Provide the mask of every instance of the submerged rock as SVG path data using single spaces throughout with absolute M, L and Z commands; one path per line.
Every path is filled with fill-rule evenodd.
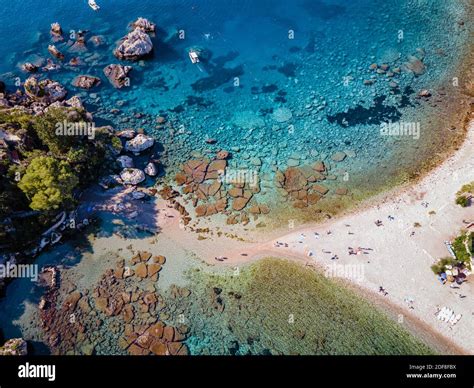
M 421 59 L 420 59 L 415 56 L 408 56 L 408 61 L 404 63 L 404 67 L 409 71 L 413 73 L 415 76 L 419 76 L 425 73 L 426 69 L 426 67 Z
M 88 42 L 93 44 L 95 47 L 99 47 L 101 46 L 105 43 L 105 39 L 103 36 L 99 35 L 95 35 L 90 38 Z
M 347 156 L 345 152 L 340 151 L 335 153 L 331 156 L 331 160 L 333 160 L 335 162 L 339 162 L 343 161 L 346 157 Z
M 128 75 L 128 73 L 132 70 L 132 66 L 125 66 L 118 64 L 110 64 L 103 69 L 104 73 L 110 82 L 114 87 L 119 89 L 125 86 L 130 86 Z
M 118 46 L 114 51 L 114 54 L 117 58 L 127 60 L 137 60 L 142 58 L 150 54 L 153 49 L 153 45 L 149 36 L 149 35 L 140 28 L 137 28 L 131 32 L 124 37 L 120 42 Z
M 281 107 L 283 108 L 280 108 L 276 109 L 272 115 L 272 118 L 279 123 L 287 122 L 287 121 L 291 120 L 292 116 L 292 112 L 287 108 Z

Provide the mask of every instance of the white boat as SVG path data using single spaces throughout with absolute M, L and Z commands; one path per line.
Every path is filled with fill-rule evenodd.
M 199 55 L 199 53 L 195 50 L 190 50 L 189 53 L 189 57 L 192 63 L 195 64 L 200 62 Z
M 94 11 L 98 11 L 100 8 L 100 6 L 94 1 L 96 0 L 88 0 L 88 4 Z

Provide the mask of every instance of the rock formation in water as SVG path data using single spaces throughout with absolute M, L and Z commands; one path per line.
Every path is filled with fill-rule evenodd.
M 125 86 L 129 86 L 130 85 L 129 81 L 128 74 L 133 68 L 130 66 L 124 66 L 120 64 L 110 64 L 103 69 L 104 73 L 110 82 L 114 87 L 119 89 Z
M 153 49 L 153 45 L 151 40 L 148 34 L 141 29 L 142 28 L 137 27 L 123 38 L 122 39 L 117 47 L 114 51 L 114 54 L 117 58 L 125 60 L 137 60 L 142 58 L 150 54 Z

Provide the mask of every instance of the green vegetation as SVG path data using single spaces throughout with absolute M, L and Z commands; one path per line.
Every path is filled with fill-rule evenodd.
M 470 250 L 472 248 L 474 232 L 469 233 L 463 232 L 460 236 L 455 239 L 452 245 L 457 259 L 461 262 L 465 264 L 470 266 L 471 256 L 472 252 L 468 252 L 468 246 Z
M 73 123 L 86 123 L 91 119 L 84 109 L 60 107 L 50 109 L 42 115 L 33 115 L 22 107 L 8 109 L 0 109 L 0 130 L 8 133 L 17 139 L 6 148 L 0 148 L 0 222 L 0 245 L 19 246 L 26 242 L 36 238 L 39 232 L 49 225 L 53 216 L 62 209 L 70 208 L 75 205 L 74 196 L 75 191 L 86 187 L 96 180 L 104 171 L 104 166 L 114 165 L 106 162 L 112 159 L 120 145 L 109 128 L 96 128 L 93 139 L 81 134 L 65 135 L 56 133 L 58 126 Z
M 441 273 L 445 272 L 447 266 L 454 266 L 458 264 L 458 261 L 451 257 L 447 257 L 440 259 L 437 263 L 431 266 L 432 271 L 437 275 L 441 274 Z
M 456 197 L 456 201 L 455 201 L 457 205 L 459 205 L 463 207 L 468 207 L 470 203 L 470 201 L 467 196 L 464 195 L 464 194 Z
M 469 196 L 470 196 L 474 195 L 474 182 L 465 185 L 457 192 L 456 197 L 456 204 L 457 204 L 463 207 L 467 207 L 470 206 L 470 201 Z
M 80 181 L 72 172 L 69 163 L 63 161 L 59 161 L 51 157 L 39 157 L 32 160 L 18 186 L 26 195 L 31 201 L 30 206 L 33 210 L 46 211 L 56 210 L 62 207 L 66 207 L 73 203 L 73 191 Z
M 198 339 L 190 344 L 193 354 L 214 354 L 231 353 L 229 347 L 235 350 L 238 343 L 238 354 L 335 355 L 381 355 L 432 354 L 433 350 L 410 334 L 405 328 L 403 323 L 398 323 L 341 283 L 327 278 L 298 264 L 279 259 L 265 259 L 242 269 L 235 277 L 231 271 L 221 273 L 197 271 L 191 274 L 192 290 L 196 302 L 187 316 L 200 323 L 193 331 L 192 336 Z M 221 305 L 225 307 L 221 313 L 216 313 L 215 295 L 217 290 Z
M 471 257 L 474 251 L 474 232 L 468 233 L 464 232 L 454 240 L 452 244 L 452 247 L 456 257 L 456 260 L 452 257 L 448 257 L 441 259 L 435 264 L 431 266 L 432 271 L 437 275 L 442 273 L 446 271 L 446 266 L 455 266 L 460 264 L 464 265 L 469 269 L 471 269 Z

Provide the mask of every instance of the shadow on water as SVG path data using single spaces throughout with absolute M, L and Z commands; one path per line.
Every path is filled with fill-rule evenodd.
M 383 122 L 390 121 L 390 120 L 395 121 L 401 117 L 401 112 L 395 107 L 391 106 L 387 106 L 383 104 L 386 98 L 385 96 L 378 96 L 374 99 L 374 103 L 371 107 L 367 108 L 361 105 L 357 105 L 356 107 L 348 109 L 347 112 L 341 112 L 334 115 L 328 115 L 327 118 L 330 123 L 336 123 L 344 127 L 350 127 L 360 125 L 377 125 Z
M 398 121 L 402 115 L 401 109 L 409 106 L 413 107 L 414 105 L 410 97 L 414 92 L 413 88 L 408 86 L 401 92 L 397 89 L 395 94 L 401 94 L 400 102 L 396 106 L 392 106 L 384 104 L 386 99 L 384 95 L 375 97 L 373 101 L 373 105 L 367 108 L 359 104 L 354 108 L 347 109 L 347 112 L 340 112 L 336 114 L 327 116 L 328 121 L 331 123 L 336 123 L 342 126 L 347 127 L 362 125 L 378 125 L 384 122 L 393 121 Z
M 203 92 L 216 89 L 230 81 L 234 78 L 242 76 L 244 72 L 243 64 L 232 68 L 226 68 L 225 65 L 229 62 L 235 60 L 239 55 L 237 51 L 232 51 L 227 54 L 202 63 L 203 67 L 209 76 L 200 79 L 192 84 L 191 85 L 192 89 L 197 92 Z

